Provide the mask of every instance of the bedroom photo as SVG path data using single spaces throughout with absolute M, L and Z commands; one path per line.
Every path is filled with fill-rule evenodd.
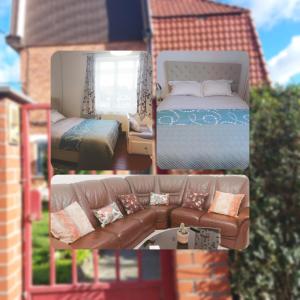
M 157 60 L 157 108 L 156 112 L 157 122 L 157 165 L 162 170 L 174 169 L 219 170 L 238 169 L 245 170 L 249 164 L 249 112 L 248 93 L 249 59 L 246 52 L 236 51 L 164 51 L 159 54 Z
M 56 52 L 52 57 L 51 66 L 51 161 L 54 169 L 74 170 L 150 170 L 152 163 L 153 141 L 152 102 L 152 74 L 151 57 L 145 52 L 131 51 L 75 52 Z

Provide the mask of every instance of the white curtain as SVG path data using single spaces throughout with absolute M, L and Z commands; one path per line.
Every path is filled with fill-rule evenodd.
M 112 56 L 114 55 L 96 57 L 95 68 L 95 94 L 96 98 L 95 109 L 97 115 L 106 114 L 118 114 L 137 113 L 137 77 L 139 61 L 139 57 L 137 53 L 124 56 Z

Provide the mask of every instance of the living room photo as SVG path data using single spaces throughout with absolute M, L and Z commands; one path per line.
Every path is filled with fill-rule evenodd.
M 145 52 L 131 51 L 75 52 L 56 52 L 52 57 L 51 66 L 51 158 L 53 167 L 57 169 L 78 170 L 146 170 L 151 167 L 153 146 L 152 115 L 151 99 L 152 95 L 152 77 L 151 56 Z
M 52 178 L 51 190 L 50 237 L 52 246 L 57 249 L 199 249 L 208 250 L 245 249 L 249 243 L 249 179 L 243 175 L 105 175 L 57 175 Z

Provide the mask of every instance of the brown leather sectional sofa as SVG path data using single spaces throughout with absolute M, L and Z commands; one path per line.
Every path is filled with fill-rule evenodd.
M 78 248 L 101 249 L 133 248 L 156 229 L 164 229 L 170 227 L 178 227 L 182 221 L 186 225 L 219 228 L 221 233 L 221 245 L 233 249 L 242 249 L 247 247 L 249 238 L 249 184 L 247 176 L 235 175 L 133 175 L 124 177 L 108 177 L 69 184 L 53 184 L 51 191 L 51 212 L 60 210 L 76 201 L 80 204 L 92 224 L 96 230 L 84 236 L 70 245 L 65 244 L 51 237 L 54 248 Z M 116 200 L 118 195 L 134 193 L 145 208 L 141 211 L 127 216 L 102 228 L 99 222 L 92 212 L 93 209 L 98 209 Z M 208 208 L 216 190 L 237 194 L 242 192 L 245 196 L 241 204 L 238 217 L 233 217 L 207 212 Z M 203 192 L 208 192 L 209 196 L 205 206 L 207 211 L 202 211 L 181 207 L 183 198 L 188 191 Z M 170 204 L 166 206 L 149 206 L 150 192 L 170 193 Z

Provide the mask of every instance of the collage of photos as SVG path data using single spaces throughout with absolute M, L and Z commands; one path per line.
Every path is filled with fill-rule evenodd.
M 157 89 L 152 93 L 153 85 L 151 56 L 145 52 L 120 51 L 92 52 L 57 52 L 52 58 L 51 147 L 51 160 L 54 168 L 72 170 L 95 171 L 95 175 L 57 175 L 52 178 L 51 189 L 50 237 L 52 245 L 58 249 L 197 249 L 208 250 L 245 249 L 249 243 L 249 179 L 243 175 L 225 175 L 226 171 L 248 168 L 249 162 L 249 120 L 248 87 L 249 60 L 246 52 L 230 51 L 166 51 L 159 54 L 157 60 Z M 127 174 L 119 175 L 98 174 L 105 170 L 127 170 Z M 173 170 L 171 174 L 159 174 L 166 170 Z M 214 173 L 215 169 L 223 174 Z M 212 172 L 208 176 L 205 171 Z
M 261 300 L 300 300 L 300 25 L 300 0 L 0 0 L 0 300 Z

